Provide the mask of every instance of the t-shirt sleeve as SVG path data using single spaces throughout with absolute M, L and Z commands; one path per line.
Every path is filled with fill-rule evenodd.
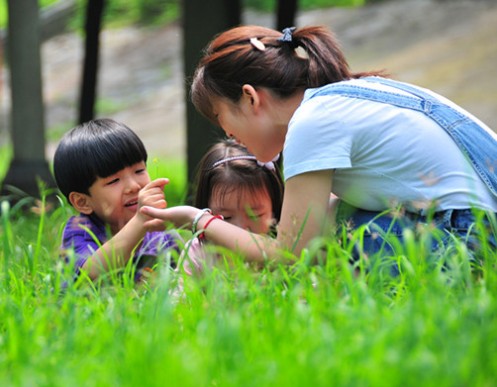
M 74 266 L 77 273 L 82 266 L 83 266 L 87 259 L 97 251 L 100 246 L 100 243 L 98 239 L 98 231 L 93 229 L 92 225 L 81 220 L 81 217 L 72 217 L 66 225 L 63 234 L 61 249 L 61 256 L 67 264 L 74 256 Z
M 181 236 L 177 232 L 170 230 L 171 231 L 157 232 L 147 232 L 135 256 L 138 259 L 143 256 L 152 257 L 156 257 L 165 252 L 171 249 L 179 253 L 179 244 L 182 240 Z
M 283 152 L 283 162 L 285 181 L 296 175 L 308 172 L 328 169 L 347 168 L 351 167 L 351 158 L 352 138 L 351 134 L 347 132 L 346 117 L 341 111 L 342 105 L 347 105 L 345 99 L 340 97 L 314 97 L 302 103 L 290 121 Z
M 181 236 L 174 230 L 168 230 L 170 231 L 150 232 L 146 233 L 144 238 L 133 258 L 134 262 L 138 264 L 138 267 L 148 266 L 151 267 L 157 263 L 156 258 L 169 251 L 174 251 L 179 254 L 180 249 L 179 245 L 181 244 L 182 240 Z M 170 263 L 173 268 L 177 265 L 173 255 Z

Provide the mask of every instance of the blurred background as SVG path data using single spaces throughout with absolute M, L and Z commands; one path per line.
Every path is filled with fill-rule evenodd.
M 497 0 L 385 0 L 381 1 L 351 0 L 299 0 L 295 26 L 317 24 L 328 26 L 336 33 L 353 70 L 386 69 L 394 78 L 428 87 L 460 104 L 496 130 L 497 126 Z M 97 117 L 109 117 L 125 122 L 142 138 L 152 158 L 184 160 L 186 156 L 186 124 L 181 15 L 181 0 L 107 0 L 102 26 L 96 112 Z M 59 138 L 77 123 L 84 50 L 83 30 L 86 2 L 82 0 L 39 0 L 42 11 L 43 39 L 41 50 L 43 95 L 47 144 L 46 157 L 50 161 Z M 0 151 L 5 154 L 10 147 L 9 123 L 10 105 L 9 72 L 2 49 L 0 81 Z M 275 0 L 244 0 L 241 23 L 275 27 Z M 4 30 L 7 20 L 6 1 L 0 3 L 0 24 Z

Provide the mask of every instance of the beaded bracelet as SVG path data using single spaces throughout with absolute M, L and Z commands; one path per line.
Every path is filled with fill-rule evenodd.
M 212 221 L 216 219 L 224 220 L 224 217 L 221 215 L 213 215 L 206 223 L 203 228 L 202 232 L 198 235 L 198 239 L 201 241 L 205 240 L 205 231 Z
M 200 211 L 194 218 L 192 222 L 192 234 L 194 234 L 198 231 L 197 230 L 198 223 L 201 217 L 207 213 L 212 214 L 212 210 L 208 208 L 205 208 L 201 210 Z

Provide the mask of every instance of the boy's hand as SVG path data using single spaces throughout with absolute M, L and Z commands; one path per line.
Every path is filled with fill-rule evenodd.
M 143 187 L 140 191 L 138 195 L 138 207 L 149 206 L 156 208 L 162 209 L 167 207 L 167 203 L 165 199 L 164 189 L 165 185 L 169 183 L 169 179 L 165 178 L 159 178 L 152 181 Z
M 165 185 L 169 183 L 169 179 L 165 178 L 158 178 L 149 183 L 141 189 L 138 195 L 138 210 L 136 216 L 140 218 L 145 228 L 149 231 L 160 231 L 164 229 L 164 222 L 159 219 L 154 219 L 140 212 L 140 208 L 144 206 L 148 206 L 159 209 L 163 209 L 167 207 L 167 202 L 165 198 L 164 189 Z

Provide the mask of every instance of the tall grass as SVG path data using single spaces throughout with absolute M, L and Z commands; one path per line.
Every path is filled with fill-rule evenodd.
M 73 211 L 62 201 L 50 211 L 30 214 L 2 203 L 0 269 L 0 385 L 106 385 L 185 386 L 346 385 L 355 386 L 378 385 L 491 386 L 497 378 L 497 274 L 495 268 L 496 251 L 487 250 L 485 261 L 470 265 L 466 248 L 458 244 L 435 261 L 428 261 L 422 238 L 409 234 L 396 256 L 354 266 L 349 263 L 350 246 L 340 245 L 331 238 L 314 241 L 293 265 L 272 265 L 257 271 L 245 264 L 240 256 L 220 250 L 227 263 L 208 269 L 202 278 L 183 277 L 182 292 L 178 291 L 179 274 L 162 265 L 148 284 L 134 286 L 129 273 L 125 271 L 122 280 L 113 275 L 107 283 L 96 286 L 85 281 L 69 285 L 65 292 L 60 291 L 67 274 L 58 257 L 62 225 Z M 399 263 L 401 274 L 393 279 L 384 268 L 394 261 Z M 367 265 L 370 270 L 358 270 Z

